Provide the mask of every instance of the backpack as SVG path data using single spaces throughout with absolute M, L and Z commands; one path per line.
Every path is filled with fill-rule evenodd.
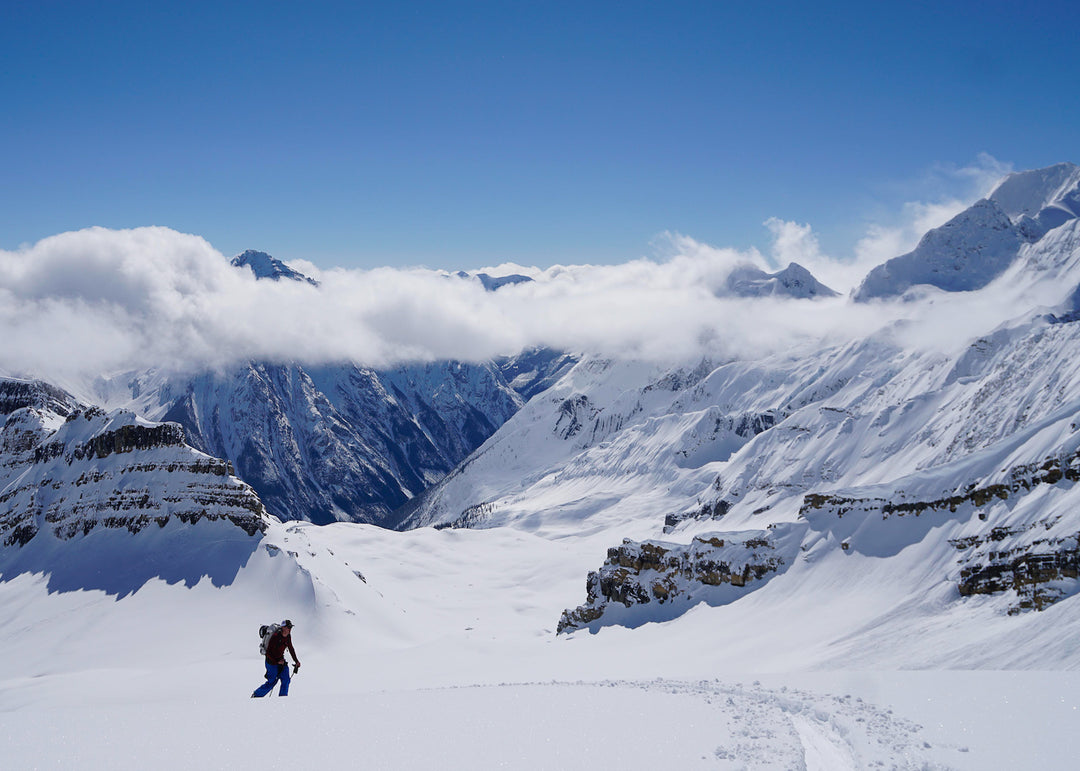
M 270 639 L 282 626 L 278 623 L 272 623 L 272 624 L 260 626 L 259 631 L 261 641 L 259 650 L 261 654 L 265 656 Z

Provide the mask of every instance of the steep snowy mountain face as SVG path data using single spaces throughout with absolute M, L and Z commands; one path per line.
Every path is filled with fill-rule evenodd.
M 912 252 L 892 259 L 871 271 L 853 295 L 857 302 L 897 296 L 917 285 L 930 285 L 949 292 L 975 290 L 983 287 L 1002 274 L 1016 259 L 1022 246 L 1036 242 L 1053 229 L 1076 217 L 1080 209 L 1080 167 L 1066 163 L 1043 169 L 1013 174 L 1006 178 L 987 199 L 981 200 L 940 227 L 928 232 Z
M 255 492 L 234 476 L 231 463 L 199 452 L 184 443 L 182 428 L 172 423 L 149 423 L 126 411 L 106 412 L 80 404 L 62 390 L 37 382 L 4 379 L 0 383 L 0 504 L 0 574 L 6 580 L 23 573 L 49 573 L 50 590 L 99 589 L 118 594 L 131 593 L 152 577 L 194 583 L 204 576 L 221 583 L 239 570 L 270 522 Z
M 512 389 L 526 401 L 551 387 L 577 363 L 579 357 L 547 348 L 536 348 L 521 352 L 517 355 L 496 360 L 495 364 Z
M 308 369 L 297 364 L 250 363 L 224 372 L 204 373 L 195 377 L 159 379 L 150 373 L 128 381 L 140 414 L 181 424 L 191 445 L 209 454 L 231 460 L 239 476 L 254 487 L 270 512 L 284 520 L 383 522 L 389 513 L 443 477 L 519 408 L 522 400 L 494 366 L 451 364 L 414 365 L 383 373 L 349 364 Z
M 872 568 L 884 595 L 890 582 L 924 599 L 926 615 L 993 611 L 1005 615 L 1049 608 L 1077 594 L 1080 571 L 1080 401 L 1079 336 L 1073 289 L 1080 283 L 1080 221 L 1071 216 L 1031 241 L 1031 228 L 988 199 L 921 242 L 955 273 L 951 287 L 987 287 L 970 299 L 988 319 L 984 333 L 957 349 L 926 344 L 939 317 L 923 315 L 946 306 L 948 295 L 906 303 L 911 317 L 866 338 L 834 346 L 809 345 L 765 358 L 664 369 L 643 364 L 585 359 L 553 387 L 530 402 L 417 506 L 405 524 L 482 528 L 511 525 L 556 538 L 606 531 L 626 539 L 588 579 L 581 607 L 566 609 L 561 630 L 673 618 L 699 602 L 724 605 L 768 587 L 776 598 L 809 580 L 844 583 Z M 1010 177 L 998 190 L 1012 214 L 1047 223 L 1046 209 L 1071 205 L 1075 168 Z M 1001 280 L 990 283 L 985 261 L 968 259 L 973 254 L 1003 256 Z M 903 623 L 882 600 L 879 636 Z M 1002 316 L 988 313 L 1008 296 Z M 874 287 L 880 275 L 872 273 L 862 287 Z

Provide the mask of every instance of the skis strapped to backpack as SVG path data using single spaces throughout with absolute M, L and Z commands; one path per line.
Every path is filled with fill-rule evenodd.
M 282 626 L 278 623 L 272 623 L 272 624 L 260 626 L 259 631 L 261 640 L 260 647 L 260 654 L 265 656 L 270 639 Z

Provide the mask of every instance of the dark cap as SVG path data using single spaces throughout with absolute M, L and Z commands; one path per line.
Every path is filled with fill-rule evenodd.
M 283 623 L 283 626 L 291 629 L 293 626 L 293 622 L 292 624 L 291 620 L 286 619 Z

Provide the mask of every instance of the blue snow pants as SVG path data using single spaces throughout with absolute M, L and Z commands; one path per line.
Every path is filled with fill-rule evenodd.
M 279 680 L 281 684 L 278 693 L 279 696 L 287 696 L 291 679 L 290 668 L 288 664 L 278 665 L 266 663 L 266 682 L 257 688 L 253 693 L 253 697 L 263 697 L 270 693 Z

